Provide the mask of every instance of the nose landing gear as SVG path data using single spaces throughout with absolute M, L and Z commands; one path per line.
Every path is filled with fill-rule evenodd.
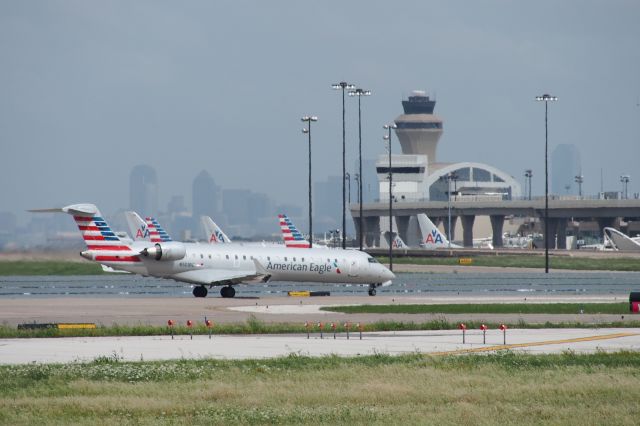
M 375 296 L 377 292 L 376 291 L 376 287 L 380 285 L 378 284 L 371 284 L 370 283 L 368 292 L 369 296 Z

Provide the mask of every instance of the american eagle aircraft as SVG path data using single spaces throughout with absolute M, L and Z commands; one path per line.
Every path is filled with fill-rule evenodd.
M 82 257 L 116 269 L 138 274 L 163 278 L 194 284 L 193 293 L 194 297 L 207 297 L 208 287 L 221 286 L 221 297 L 232 297 L 236 294 L 233 285 L 241 283 L 262 283 L 276 281 L 369 284 L 369 295 L 374 296 L 378 286 L 390 284 L 395 275 L 388 269 L 366 253 L 354 250 L 343 250 L 316 248 L 293 251 L 285 247 L 273 247 L 247 246 L 240 244 L 204 244 L 169 241 L 152 242 L 148 241 L 124 242 L 111 229 L 96 206 L 92 204 L 75 204 L 60 208 L 29 210 L 33 212 L 63 212 L 73 216 L 88 249 L 80 253 Z

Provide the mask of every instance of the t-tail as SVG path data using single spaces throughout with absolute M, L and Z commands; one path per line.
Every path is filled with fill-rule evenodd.
M 283 235 L 283 239 L 286 247 L 293 248 L 309 248 L 310 244 L 298 230 L 296 227 L 288 217 L 289 216 L 282 214 L 278 215 L 280 227 Z
M 204 229 L 208 242 L 211 244 L 230 243 L 231 241 L 227 236 L 209 216 L 201 216 L 201 223 Z
M 422 213 L 417 215 L 421 237 L 421 241 L 420 245 L 425 248 L 433 249 L 434 248 L 446 248 L 450 246 L 447 239 L 439 230 L 426 214 Z
M 87 250 L 82 252 L 81 256 L 87 259 L 91 260 L 117 268 L 129 265 L 139 265 L 141 261 L 137 252 L 133 251 L 130 246 L 121 240 L 112 230 L 96 206 L 92 204 L 74 204 L 62 208 L 42 209 L 29 210 L 30 212 L 49 213 L 61 212 L 72 215 L 85 242 Z

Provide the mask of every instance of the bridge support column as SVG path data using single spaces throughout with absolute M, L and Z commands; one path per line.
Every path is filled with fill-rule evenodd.
M 545 237 L 549 241 L 548 245 L 549 249 L 556 249 L 556 238 L 558 227 L 558 218 L 549 218 L 547 224 L 546 228 L 547 234 Z M 545 223 L 544 216 L 540 219 L 543 229 L 543 233 L 544 235 Z M 543 238 L 542 249 L 546 248 L 545 247 L 545 241 Z
M 408 240 L 408 231 L 410 216 L 395 216 L 396 221 L 395 222 L 397 229 L 396 231 L 399 237 L 406 243 Z
M 465 215 L 461 217 L 462 224 L 463 230 L 463 243 L 464 247 L 473 247 L 473 227 L 475 219 L 475 216 L 471 215 Z
M 557 248 L 560 249 L 567 249 L 566 242 L 566 234 L 568 223 L 568 219 L 564 218 L 557 218 L 556 228 Z
M 494 248 L 503 247 L 503 235 L 504 215 L 491 215 L 490 220 L 492 227 L 492 243 Z
M 602 236 L 604 232 L 605 231 L 603 231 L 605 227 L 613 227 L 615 226 L 616 218 L 614 217 L 601 217 L 603 218 L 598 218 L 597 221 L 599 228 L 600 232 L 600 236 Z
M 444 225 L 445 235 L 450 241 L 451 243 L 455 238 L 455 229 L 457 221 L 457 216 L 452 215 L 451 218 L 451 231 L 449 234 L 448 223 L 449 225 L 448 216 L 444 218 L 443 223 Z
M 363 228 L 364 247 L 380 247 L 380 217 L 376 216 L 369 217 L 365 216 L 363 219 Z

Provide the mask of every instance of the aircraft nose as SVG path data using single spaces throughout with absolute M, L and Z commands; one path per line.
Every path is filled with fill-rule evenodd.
M 395 278 L 395 274 L 390 270 L 388 268 L 384 267 L 383 274 L 382 274 L 385 280 L 391 280 Z

